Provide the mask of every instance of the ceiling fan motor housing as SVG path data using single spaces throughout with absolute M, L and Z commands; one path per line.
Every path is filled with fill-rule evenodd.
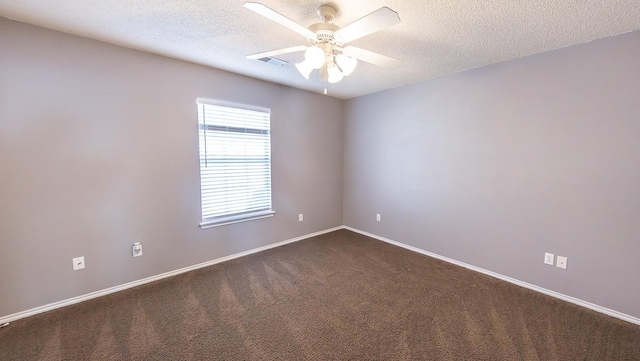
M 307 28 L 316 34 L 316 39 L 309 39 L 309 41 L 312 45 L 324 43 L 331 43 L 337 45 L 342 45 L 334 35 L 335 31 L 339 30 L 341 28 L 336 25 L 328 23 L 315 23 Z
M 310 45 L 319 45 L 328 43 L 334 45 L 342 45 L 334 35 L 335 32 L 341 28 L 334 24 L 330 23 L 336 15 L 338 11 L 335 7 L 329 4 L 322 4 L 317 9 L 317 13 L 323 22 L 313 24 L 307 28 L 316 34 L 316 39 L 309 39 Z

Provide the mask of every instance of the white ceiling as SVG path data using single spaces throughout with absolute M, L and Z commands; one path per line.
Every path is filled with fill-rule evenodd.
M 404 64 L 398 69 L 389 71 L 360 61 L 354 73 L 337 84 L 329 84 L 329 95 L 345 99 L 487 65 L 640 29 L 640 0 L 628 0 L 370 0 L 366 1 L 332 0 L 339 12 L 333 22 L 341 27 L 383 6 L 387 6 L 399 13 L 401 24 L 354 41 L 349 44 L 403 60 Z M 298 45 L 307 45 L 303 37 L 243 7 L 244 0 L 26 0 L 0 0 L 0 16 L 107 42 L 205 65 L 285 85 L 320 93 L 324 87 L 315 74 L 307 81 L 297 71 L 293 63 L 303 60 L 302 52 L 278 57 L 290 62 L 287 66 L 278 67 L 255 60 L 246 60 L 244 55 Z M 319 22 L 315 9 L 327 0 L 252 0 L 259 1 L 304 26 Z

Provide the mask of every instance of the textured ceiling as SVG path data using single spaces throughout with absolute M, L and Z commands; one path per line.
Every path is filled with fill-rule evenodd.
M 360 62 L 354 73 L 337 84 L 328 84 L 329 95 L 339 98 L 349 98 L 449 74 L 640 29 L 640 0 L 381 0 L 359 1 L 335 0 L 330 2 L 340 10 L 333 23 L 343 26 L 383 6 L 388 6 L 400 14 L 401 24 L 354 41 L 349 44 L 403 60 L 404 64 L 396 70 L 388 70 Z M 298 45 L 307 45 L 303 37 L 243 7 L 244 0 L 106 0 L 95 1 L 77 0 L 0 0 L 0 16 L 107 42 L 201 64 L 285 85 L 320 93 L 325 86 L 314 73 L 308 81 L 298 73 L 294 64 L 304 58 L 301 52 L 278 57 L 290 62 L 282 67 L 245 59 L 244 55 Z M 261 2 L 306 27 L 319 21 L 315 11 L 317 6 L 328 1 L 294 0 L 252 0 Z

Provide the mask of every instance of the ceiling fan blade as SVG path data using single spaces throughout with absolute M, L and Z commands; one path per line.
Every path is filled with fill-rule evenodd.
M 334 34 L 342 43 L 346 43 L 373 33 L 383 29 L 400 23 L 400 18 L 396 12 L 387 7 L 383 7 L 375 11 L 336 31 Z
M 293 47 L 292 47 L 265 52 L 249 55 L 246 56 L 247 59 L 259 59 L 267 57 L 269 57 L 277 55 L 291 53 L 300 51 L 304 51 L 308 48 L 305 46 L 295 46 Z
M 368 63 L 387 68 L 393 69 L 397 68 L 403 64 L 402 61 L 373 52 L 352 46 L 348 46 L 343 49 L 343 53 L 346 55 Z
M 316 38 L 316 34 L 310 30 L 300 25 L 275 11 L 260 3 L 254 2 L 245 2 L 243 6 L 284 26 L 308 38 L 314 39 Z

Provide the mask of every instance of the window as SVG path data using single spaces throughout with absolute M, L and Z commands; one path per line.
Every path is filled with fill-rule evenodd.
M 222 102 L 198 99 L 199 141 L 200 159 L 202 228 L 206 228 L 271 216 L 275 213 L 272 209 L 271 187 L 270 138 L 270 110 L 266 109 Z

